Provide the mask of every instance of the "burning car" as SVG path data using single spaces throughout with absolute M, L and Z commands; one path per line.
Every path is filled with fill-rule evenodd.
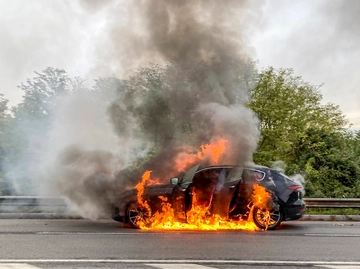
M 305 211 L 300 211 L 305 205 L 301 196 L 297 196 L 298 200 L 293 200 L 300 190 L 295 188 L 295 183 L 290 186 L 288 191 L 278 182 L 279 187 L 273 182 L 271 169 L 261 166 L 246 167 L 232 166 L 220 166 L 202 167 L 195 165 L 181 178 L 177 177 L 171 178 L 169 184 L 156 184 L 146 185 L 146 181 L 150 176 L 150 172 L 144 174 L 142 182 L 138 184 L 134 190 L 129 191 L 122 197 L 121 201 L 115 208 L 113 219 L 120 222 L 129 223 L 132 227 L 139 228 L 153 227 L 151 228 L 168 227 L 183 228 L 182 223 L 186 223 L 192 227 L 198 227 L 200 222 L 204 224 L 228 228 L 237 228 L 237 224 L 246 222 L 248 226 L 252 224 L 261 229 L 276 229 L 283 220 L 295 219 L 302 216 Z M 299 212 L 295 212 L 298 204 L 300 204 Z M 277 181 L 282 175 L 276 174 Z M 219 226 L 219 223 L 227 224 Z

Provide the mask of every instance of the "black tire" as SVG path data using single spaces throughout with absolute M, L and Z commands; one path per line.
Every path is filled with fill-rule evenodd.
M 130 203 L 127 207 L 126 213 L 126 217 L 127 223 L 129 223 L 133 228 L 140 229 L 140 223 L 144 223 L 145 224 L 149 222 L 151 215 L 151 211 L 148 209 L 140 207 L 136 202 L 132 202 L 134 203 Z
M 270 211 L 270 212 L 265 209 L 262 209 L 256 206 L 253 209 L 252 215 L 255 225 L 261 229 L 275 230 L 281 223 L 283 219 L 283 214 L 280 208 L 275 210 Z

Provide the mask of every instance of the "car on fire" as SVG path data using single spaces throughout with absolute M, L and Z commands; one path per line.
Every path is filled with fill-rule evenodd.
M 211 214 L 217 214 L 229 220 L 238 220 L 251 219 L 259 229 L 276 229 L 282 221 L 299 219 L 305 212 L 306 205 L 303 200 L 302 187 L 277 170 L 262 166 L 243 167 L 230 165 L 203 167 L 196 165 L 190 169 L 181 177 L 171 178 L 169 184 L 157 184 L 145 186 L 143 196 L 150 208 L 146 209 L 137 202 L 137 189 L 129 190 L 115 207 L 112 218 L 117 221 L 130 224 L 133 228 L 139 228 L 139 222 L 146 222 L 154 212 L 161 210 L 161 206 L 164 198 L 169 201 L 175 213 L 176 219 L 183 222 L 187 222 L 188 213 L 193 205 L 194 199 L 205 206 Z M 270 198 L 263 206 L 255 206 L 250 210 L 251 199 L 254 184 L 263 186 L 269 194 Z

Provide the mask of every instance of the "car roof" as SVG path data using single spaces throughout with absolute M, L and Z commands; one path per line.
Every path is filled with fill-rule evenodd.
M 206 170 L 204 169 L 219 168 L 232 168 L 237 167 L 242 168 L 261 169 L 259 170 L 267 169 L 271 169 L 268 167 L 259 165 L 253 164 L 255 165 L 242 165 L 244 166 L 238 165 L 222 165 L 204 166 L 200 165 L 197 171 Z

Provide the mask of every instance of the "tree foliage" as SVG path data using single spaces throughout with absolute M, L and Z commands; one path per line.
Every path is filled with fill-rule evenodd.
M 248 106 L 253 109 L 260 119 L 261 137 L 258 150 L 254 155 L 255 162 L 268 165 L 275 161 L 282 160 L 287 164 L 287 173 L 304 173 L 307 178 L 307 190 L 309 195 L 318 196 L 349 196 L 360 195 L 358 188 L 352 189 L 354 186 L 358 186 L 360 173 L 359 168 L 359 153 L 355 151 L 357 144 L 349 133 L 345 132 L 347 121 L 338 106 L 330 103 L 322 104 L 322 96 L 318 87 L 305 82 L 299 77 L 295 77 L 292 69 L 275 69 L 270 67 L 259 74 L 257 84 L 252 92 Z

